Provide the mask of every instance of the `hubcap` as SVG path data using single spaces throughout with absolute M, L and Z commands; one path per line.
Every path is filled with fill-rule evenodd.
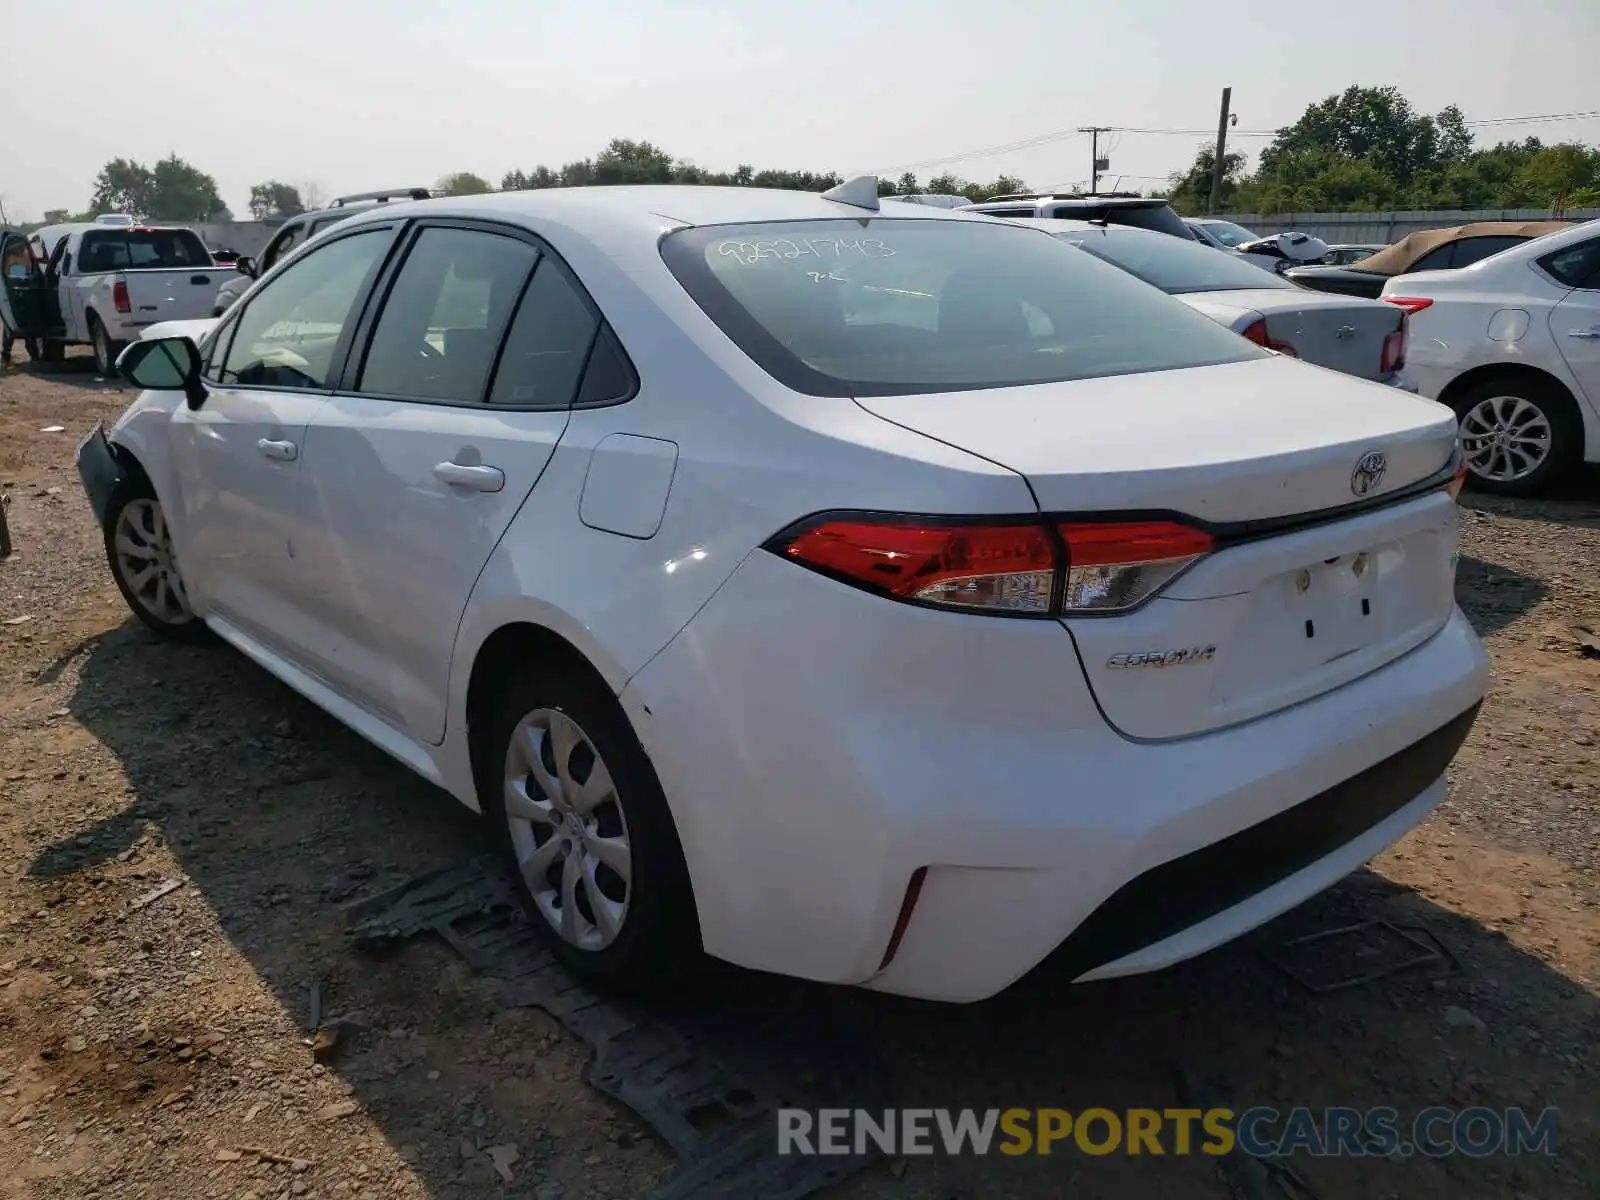
M 1460 438 L 1468 469 L 1481 478 L 1498 482 L 1512 482 L 1525 478 L 1539 468 L 1550 455 L 1553 431 L 1544 411 L 1528 399 L 1515 396 L 1499 396 L 1486 399 L 1473 406 L 1460 420 Z
M 536 909 L 565 942 L 583 950 L 598 951 L 612 944 L 624 925 L 631 896 L 631 851 L 628 827 L 610 772 L 582 727 L 565 713 L 542 707 L 525 715 L 512 734 L 505 761 L 504 807 L 514 853 Z
M 111 357 L 109 340 L 103 327 L 97 325 L 94 345 L 99 373 L 103 375 L 110 373 L 114 365 Z
M 184 624 L 194 619 L 178 567 L 170 535 L 159 504 L 153 499 L 142 498 L 131 501 L 122 508 L 117 520 L 113 540 L 117 568 L 130 592 L 148 612 L 167 624 Z

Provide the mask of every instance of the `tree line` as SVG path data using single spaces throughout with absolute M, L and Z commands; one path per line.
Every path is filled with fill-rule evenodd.
M 1460 109 L 1452 105 L 1433 115 L 1418 112 L 1395 87 L 1354 87 L 1309 105 L 1296 123 L 1281 129 L 1260 154 L 1253 173 L 1243 153 L 1227 151 L 1218 211 L 1273 213 L 1409 209 L 1600 208 L 1600 150 L 1574 141 L 1547 145 L 1537 138 L 1478 147 Z M 710 171 L 648 142 L 617 138 L 593 156 L 556 167 L 542 165 L 505 172 L 498 190 L 625 184 L 701 184 L 823 191 L 843 181 L 838 173 L 739 166 L 731 171 Z M 149 221 L 214 222 L 232 219 L 214 178 L 173 154 L 150 166 L 121 157 L 106 164 L 97 176 L 89 211 L 78 215 L 61 208 L 45 212 L 46 223 L 88 218 L 98 212 L 124 212 Z M 924 179 L 910 171 L 878 182 L 881 196 L 930 193 L 957 194 L 975 200 L 1028 189 L 1023 180 L 1003 174 L 990 181 L 971 181 L 947 172 Z M 252 186 L 247 207 L 255 220 L 293 215 L 321 204 L 320 188 L 269 180 Z M 1205 212 L 1216 152 L 1206 143 L 1186 170 L 1172 174 L 1168 187 L 1149 194 L 1166 195 L 1181 213 Z M 438 194 L 456 196 L 496 191 L 488 178 L 466 171 L 447 174 L 434 185 Z
M 1219 207 L 1222 212 L 1277 213 L 1451 209 L 1569 209 L 1600 207 L 1600 150 L 1577 142 L 1547 144 L 1535 137 L 1478 147 L 1459 107 L 1449 106 L 1434 114 L 1419 113 L 1395 87 L 1353 87 L 1311 105 L 1262 150 L 1255 171 L 1246 171 L 1246 155 L 1226 151 Z M 1172 175 L 1168 196 L 1176 208 L 1187 213 L 1203 212 L 1209 197 L 1215 156 L 1214 144 L 1201 145 L 1189 169 Z

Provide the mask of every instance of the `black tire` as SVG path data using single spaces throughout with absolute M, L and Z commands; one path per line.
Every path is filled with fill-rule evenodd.
M 159 502 L 148 482 L 140 475 L 120 485 L 110 498 L 103 526 L 103 542 L 112 576 L 132 613 L 159 637 L 170 640 L 188 642 L 200 642 L 209 638 L 209 631 L 203 621 L 191 614 L 184 620 L 173 620 L 164 616 L 135 587 L 128 577 L 117 544 L 119 529 L 125 512 L 136 502 L 150 502 L 159 510 Z M 175 562 L 169 574 L 178 575 Z
M 513 679 L 496 705 L 486 756 L 478 771 L 482 806 L 491 826 L 491 834 L 529 919 L 556 957 L 581 979 L 609 989 L 639 995 L 681 995 L 686 987 L 703 977 L 704 961 L 688 873 L 673 820 L 654 769 L 614 696 L 583 664 L 558 661 Z M 609 771 L 626 827 L 631 863 L 626 915 L 613 941 L 599 949 L 586 949 L 566 941 L 541 912 L 517 862 L 505 801 L 506 763 L 512 737 L 526 715 L 542 709 L 555 710 L 576 721 Z M 538 788 L 529 775 L 529 788 Z
M 1457 416 L 1463 448 L 1467 453 L 1468 483 L 1474 490 L 1509 496 L 1532 496 L 1550 489 L 1572 473 L 1581 460 L 1583 437 L 1582 422 L 1570 397 L 1559 386 L 1532 376 L 1512 375 L 1485 379 L 1475 384 L 1454 398 L 1453 408 Z M 1497 479 L 1480 473 L 1474 462 L 1477 420 L 1469 432 L 1469 415 L 1483 403 L 1504 398 L 1525 402 L 1537 410 L 1550 435 L 1549 450 L 1542 462 L 1527 474 L 1515 479 Z
M 112 339 L 98 317 L 91 315 L 90 320 L 91 341 L 93 345 L 97 374 L 110 379 L 116 376 L 116 361 L 126 343 Z

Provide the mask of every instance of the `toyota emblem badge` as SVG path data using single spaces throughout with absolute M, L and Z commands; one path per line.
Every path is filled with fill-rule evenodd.
M 1350 479 L 1350 487 L 1353 494 L 1358 497 L 1363 497 L 1375 491 L 1381 484 L 1387 469 L 1386 455 L 1379 451 L 1370 451 L 1363 455 L 1356 464 Z

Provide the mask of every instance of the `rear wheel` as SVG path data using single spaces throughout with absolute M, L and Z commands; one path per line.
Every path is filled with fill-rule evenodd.
M 91 336 L 97 373 L 108 377 L 114 374 L 116 361 L 124 344 L 113 340 L 98 317 L 91 317 Z
M 1460 439 L 1469 477 L 1476 489 L 1498 494 L 1528 496 L 1547 490 L 1573 469 L 1581 453 L 1582 427 L 1569 399 L 1554 386 L 1531 377 L 1512 376 L 1479 382 L 1457 398 L 1454 407 L 1458 417 Z
M 194 614 L 178 566 L 170 532 L 161 505 L 146 480 L 136 478 L 121 485 L 110 499 L 103 529 L 104 543 L 112 575 L 134 615 L 159 636 L 179 640 L 198 640 L 206 636 L 206 627 Z
M 634 991 L 658 992 L 690 980 L 702 960 L 688 875 L 672 819 L 653 768 L 611 693 L 587 671 L 574 664 L 561 664 L 510 684 L 498 709 L 489 756 L 482 772 L 484 809 L 530 919 L 555 955 L 576 974 L 599 984 Z

